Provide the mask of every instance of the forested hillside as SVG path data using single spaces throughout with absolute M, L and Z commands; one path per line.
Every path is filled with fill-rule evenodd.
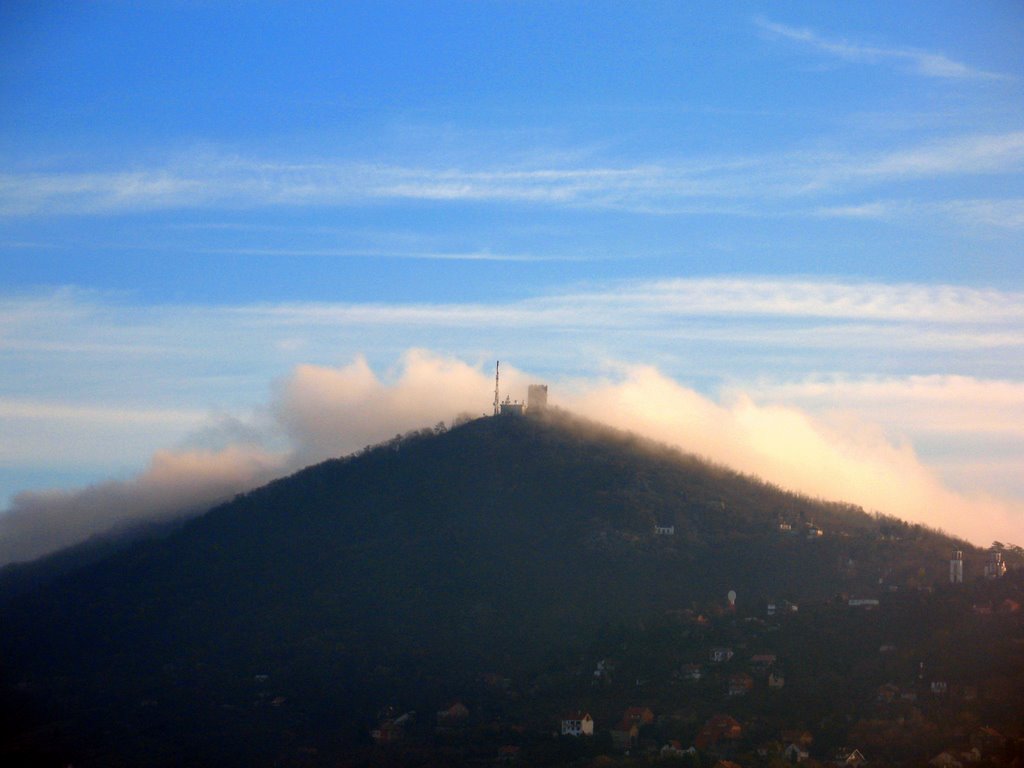
M 518 703 L 532 690 L 534 715 L 579 697 L 579 685 L 567 670 L 614 652 L 625 658 L 643 648 L 643 657 L 629 663 L 632 677 L 666 678 L 688 655 L 698 656 L 715 631 L 723 644 L 748 635 L 730 627 L 743 617 L 762 621 L 769 602 L 794 616 L 775 646 L 790 647 L 787 670 L 805 686 L 791 685 L 789 707 L 805 718 L 831 698 L 870 695 L 876 674 L 830 668 L 831 653 L 847 653 L 849 668 L 886 633 L 926 640 L 914 627 L 932 626 L 934 587 L 947 581 L 949 551 L 961 547 L 975 576 L 985 555 L 936 532 L 868 514 L 855 507 L 797 497 L 758 480 L 559 412 L 539 416 L 489 418 L 410 434 L 346 458 L 328 461 L 235 499 L 156 539 L 137 543 L 25 589 L 2 609 L 7 754 L 82 762 L 223 760 L 297 759 L 298 742 L 312 744 L 323 763 L 363 746 L 380 709 L 391 705 L 431 713 L 451 698 L 470 695 L 484 674 L 516 682 Z M 921 615 L 908 624 L 867 622 L 862 638 L 843 638 L 807 615 L 808 606 L 844 606 L 850 597 L 875 599 L 895 617 Z M 526 717 L 509 699 L 505 716 Z M 850 624 L 845 611 L 833 626 Z

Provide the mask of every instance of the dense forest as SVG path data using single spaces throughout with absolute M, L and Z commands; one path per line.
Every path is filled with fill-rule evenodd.
M 476 764 L 497 759 L 552 766 L 576 761 L 737 760 L 742 765 L 767 764 L 780 756 L 782 733 L 799 728 L 814 733 L 807 760 L 828 758 L 853 745 L 877 764 L 916 765 L 948 748 L 969 748 L 978 728 L 995 727 L 1004 741 L 980 757 L 1003 760 L 1023 734 L 1024 644 L 1020 550 L 999 545 L 1010 572 L 1000 580 L 981 577 L 987 553 L 943 534 L 844 504 L 809 499 L 679 452 L 554 410 L 542 414 L 487 418 L 415 432 L 276 481 L 186 522 L 0 571 L 1 748 L 4 764 L 107 765 L 210 763 L 279 765 Z M 690 753 L 706 722 L 724 712 L 743 725 L 743 737 Z M 597 724 L 594 738 L 557 737 L 560 713 L 587 708 Z M 623 710 L 641 704 L 655 716 L 624 745 L 611 738 Z M 965 552 L 965 584 L 948 584 L 951 550 Z M 381 725 L 396 723 L 394 744 L 382 744 Z M 729 648 L 729 659 L 710 661 L 714 648 Z M 458 701 L 457 717 L 438 715 Z

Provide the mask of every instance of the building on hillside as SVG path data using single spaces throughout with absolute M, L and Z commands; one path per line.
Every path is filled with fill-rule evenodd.
M 954 550 L 951 555 L 949 566 L 949 577 L 950 583 L 955 584 L 963 583 L 963 552 L 960 550 Z
M 728 662 L 733 656 L 734 654 L 732 649 L 728 647 L 713 647 L 709 653 L 709 658 L 711 662 L 718 663 Z
M 684 749 L 680 740 L 671 740 L 662 746 L 659 754 L 663 758 L 673 757 L 676 758 L 696 754 L 696 749 L 692 746 L 688 748 Z
M 1005 575 L 1007 569 L 1001 552 L 997 550 L 989 550 L 988 557 L 984 570 L 984 577 L 991 579 L 1000 578 Z
M 694 741 L 694 746 L 699 750 L 718 749 L 723 742 L 734 742 L 742 738 L 743 732 L 741 724 L 730 716 L 723 714 L 718 714 L 710 718 L 699 731 Z
M 611 733 L 613 746 L 616 750 L 625 751 L 635 747 L 639 744 L 639 738 L 640 724 L 624 718 L 619 724 L 612 728 Z
M 653 723 L 655 719 L 654 713 L 650 708 L 633 706 L 629 708 L 624 712 L 623 719 L 643 725 Z
M 586 712 L 579 711 L 563 715 L 560 722 L 560 729 L 561 735 L 576 736 L 593 736 L 594 732 L 594 722 L 590 714 Z
M 727 694 L 730 697 L 736 697 L 745 695 L 754 688 L 754 680 L 749 674 L 740 672 L 732 675 L 728 679 Z
M 783 688 L 785 684 L 785 677 L 782 671 L 778 669 L 774 669 L 768 676 L 768 686 L 770 689 L 777 690 Z
M 937 768 L 962 768 L 963 763 L 959 760 L 949 751 L 945 751 L 928 761 L 928 764 Z
M 695 681 L 699 681 L 702 676 L 702 668 L 700 664 L 692 663 L 687 663 L 682 666 L 678 675 L 684 680 Z
M 809 758 L 809 752 L 805 747 L 800 744 L 792 741 L 783 752 L 783 757 L 789 762 L 793 764 L 798 764 L 803 762 Z
M 785 743 L 795 743 L 808 750 L 814 741 L 813 735 L 807 730 L 786 730 L 781 733 L 781 740 Z
M 667 524 L 663 525 L 656 523 L 654 527 L 654 531 L 655 535 L 662 535 L 673 536 L 675 533 L 675 529 L 674 524 Z
M 867 760 L 859 749 L 840 748 L 836 753 L 834 764 L 838 766 L 842 766 L 846 768 L 857 768 L 867 764 Z
M 880 686 L 877 690 L 876 701 L 879 703 L 886 704 L 891 703 L 899 697 L 900 691 L 899 687 L 892 683 L 887 683 Z
M 879 600 L 874 598 L 850 598 L 847 604 L 851 607 L 856 607 L 873 608 L 879 606 Z
M 380 723 L 377 728 L 371 731 L 371 737 L 377 744 L 389 744 L 401 741 L 405 738 L 406 730 L 414 723 L 415 717 L 414 713 L 409 712 L 395 718 L 387 718 Z
M 521 750 L 521 747 L 517 745 L 503 745 L 499 747 L 497 761 L 504 763 L 518 763 Z
M 518 401 L 512 401 L 510 397 L 506 396 L 505 400 L 500 405 L 500 414 L 504 416 L 520 416 L 524 414 L 525 404 Z
M 455 701 L 447 708 L 436 713 L 438 723 L 448 725 L 458 723 L 467 719 L 469 715 L 469 709 L 459 701 Z
M 763 676 L 767 675 L 777 662 L 777 658 L 775 654 L 757 654 L 751 657 L 749 667 L 751 672 L 756 675 Z

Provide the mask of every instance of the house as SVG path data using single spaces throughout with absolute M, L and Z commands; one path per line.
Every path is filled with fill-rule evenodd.
M 770 689 L 777 690 L 783 688 L 785 684 L 785 679 L 783 673 L 778 670 L 774 670 L 769 674 L 768 681 L 768 686 Z
M 763 676 L 767 674 L 776 663 L 777 659 L 776 654 L 758 654 L 751 657 L 750 662 L 750 671 L 756 675 Z
M 680 740 L 671 740 L 663 746 L 660 751 L 661 758 L 670 757 L 681 757 L 685 755 L 692 755 L 696 753 L 696 749 L 692 746 L 688 748 L 684 749 Z
M 851 750 L 847 748 L 842 748 L 837 751 L 835 760 L 833 761 L 835 765 L 850 768 L 866 765 L 867 761 L 861 752 L 856 748 Z
M 680 671 L 680 675 L 682 679 L 690 681 L 699 681 L 702 676 L 702 668 L 700 664 L 692 663 L 683 665 Z
M 874 598 L 850 598 L 847 604 L 851 607 L 858 607 L 873 608 L 879 606 L 879 600 Z
M 928 764 L 937 768 L 962 768 L 963 763 L 948 751 L 945 751 L 928 761 Z
M 901 690 L 897 686 L 891 683 L 886 683 L 879 687 L 877 691 L 876 701 L 880 703 L 892 703 L 898 696 Z
M 655 523 L 654 530 L 655 535 L 662 535 L 673 536 L 675 533 L 675 528 L 673 524 L 661 525 Z
M 980 750 L 982 754 L 987 755 L 1002 750 L 1006 743 L 1006 738 L 996 730 L 988 726 L 977 728 L 970 737 L 970 744 Z
M 639 742 L 639 736 L 640 724 L 636 722 L 624 719 L 611 730 L 613 746 L 616 750 L 625 751 L 636 746 Z
M 593 673 L 594 684 L 603 683 L 610 683 L 612 680 L 612 674 L 615 670 L 615 666 L 613 661 L 609 659 L 602 659 L 597 662 L 595 669 Z
M 794 743 L 806 749 L 810 747 L 813 743 L 813 736 L 809 731 L 803 730 L 788 730 L 782 732 L 781 739 L 783 743 Z
M 1010 614 L 1020 612 L 1020 604 L 1016 601 L 1006 597 L 999 605 L 997 609 L 998 613 L 1003 614 Z
M 446 709 L 437 712 L 437 720 L 439 724 L 452 724 L 460 722 L 466 719 L 469 715 L 469 711 L 460 701 L 455 701 Z
M 948 691 L 948 686 L 947 682 L 943 681 L 932 681 L 930 684 L 930 688 L 931 692 L 935 695 L 943 695 Z
M 784 758 L 789 762 L 794 764 L 803 762 L 809 758 L 809 752 L 805 746 L 795 742 L 791 742 L 783 752 Z
M 636 723 L 642 725 L 653 723 L 655 719 L 653 711 L 646 707 L 638 707 L 634 706 L 627 709 L 624 714 L 623 720 Z
M 728 647 L 714 647 L 710 650 L 709 657 L 711 662 L 718 663 L 726 662 L 730 660 L 734 654 L 732 649 Z
M 478 679 L 482 683 L 491 689 L 508 690 L 511 686 L 512 680 L 494 672 L 482 674 Z
M 376 743 L 381 744 L 388 744 L 400 741 L 405 738 L 406 730 L 413 722 L 416 716 L 411 711 L 396 718 L 389 718 L 382 721 L 377 728 L 371 731 L 371 736 Z
M 499 747 L 497 760 L 500 762 L 514 762 L 518 760 L 521 748 L 515 745 L 503 745 Z
M 742 726 L 733 718 L 724 714 L 717 714 L 708 720 L 698 733 L 694 741 L 694 746 L 699 750 L 707 750 L 715 747 L 722 741 L 734 741 L 742 737 Z
M 748 673 L 738 673 L 730 676 L 728 681 L 727 694 L 730 697 L 734 697 L 746 695 L 754 686 L 754 680 Z
M 561 718 L 561 727 L 560 731 L 562 735 L 579 736 L 593 736 L 594 732 L 594 722 L 590 714 L 582 711 L 578 711 L 573 713 L 568 713 Z
M 961 760 L 966 763 L 976 764 L 982 761 L 983 757 L 980 751 L 977 747 L 972 747 L 971 749 L 965 752 L 961 752 Z

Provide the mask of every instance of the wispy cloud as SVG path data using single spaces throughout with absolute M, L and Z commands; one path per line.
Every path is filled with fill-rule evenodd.
M 583 209 L 609 209 L 656 214 L 709 214 L 761 216 L 805 210 L 814 197 L 915 180 L 1011 174 L 1024 168 L 1024 130 L 999 133 L 970 134 L 876 151 L 787 151 L 742 157 L 663 159 L 633 164 L 580 166 L 577 159 L 531 167 L 407 166 L 324 159 L 316 162 L 268 162 L 262 159 L 205 154 L 168 162 L 161 166 L 127 171 L 5 173 L 0 176 L 0 215 L 10 218 L 43 215 L 105 215 L 169 209 L 241 209 L 267 207 L 330 207 L 423 201 L 438 203 L 539 205 Z
M 892 220 L 901 218 L 930 219 L 936 222 L 954 220 L 963 225 L 974 227 L 989 227 L 1001 230 L 1015 230 L 1024 228 L 1024 198 L 1004 199 L 958 199 L 929 202 L 906 200 L 878 200 L 856 204 L 823 206 L 815 209 L 813 215 L 820 218 Z
M 224 248 L 203 248 L 196 251 L 205 254 L 298 257 L 357 258 L 378 258 L 439 261 L 481 261 L 533 263 L 557 261 L 583 261 L 587 258 L 559 255 L 544 255 L 505 253 L 486 250 L 470 251 L 433 251 L 381 249 L 281 248 L 260 248 L 226 247 Z
M 1005 75 L 982 70 L 951 59 L 942 54 L 909 47 L 885 47 L 843 40 L 829 39 L 806 27 L 795 27 L 775 22 L 762 18 L 758 18 L 753 21 L 763 32 L 771 36 L 791 41 L 836 58 L 849 62 L 875 65 L 896 64 L 925 77 L 962 80 L 966 79 L 983 80 L 1006 79 Z
M 176 423 L 183 421 L 196 421 L 206 416 L 206 412 L 182 409 L 164 409 L 132 408 L 74 404 L 63 402 L 49 402 L 36 400 L 0 398 L 0 418 L 34 420 L 61 420 L 61 421 L 147 424 Z

